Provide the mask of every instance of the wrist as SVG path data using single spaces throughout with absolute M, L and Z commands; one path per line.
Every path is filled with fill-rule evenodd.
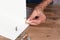
M 42 11 L 44 10 L 40 8 L 42 7 L 37 6 L 37 8 L 36 6 L 34 10 L 41 11 Z

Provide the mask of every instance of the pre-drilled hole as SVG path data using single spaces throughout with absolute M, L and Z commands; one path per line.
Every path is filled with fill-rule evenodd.
M 15 29 L 17 32 L 17 25 Z

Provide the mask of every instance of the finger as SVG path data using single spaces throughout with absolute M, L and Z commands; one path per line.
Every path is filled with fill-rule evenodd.
M 38 25 L 38 24 L 31 22 L 32 23 L 28 23 L 31 25 Z
M 28 19 L 28 21 L 31 21 L 34 17 L 32 14 Z
M 33 20 L 29 21 L 27 21 L 25 22 L 31 25 L 38 25 L 43 21 L 39 20 Z
M 36 15 L 37 17 L 37 12 L 35 11 L 34 10 L 28 19 L 29 20 L 35 19 L 34 18 Z
M 39 24 L 43 21 L 40 20 L 35 20 L 37 21 L 33 21 L 34 23 Z
M 29 24 L 30 23 L 32 22 L 28 20 L 24 21 Z
M 39 23 L 38 24 L 36 20 L 32 20 L 32 21 L 27 22 L 29 21 L 25 22 L 29 24 L 32 25 L 38 25 Z
M 47 16 L 43 15 L 38 19 L 42 21 L 41 23 L 45 23 L 46 19 L 46 17 Z
M 28 22 L 28 21 L 26 23 L 31 25 L 35 25 L 37 24 L 31 21 Z
M 34 23 L 36 25 L 40 24 L 42 21 L 40 20 L 32 20 L 30 24 Z

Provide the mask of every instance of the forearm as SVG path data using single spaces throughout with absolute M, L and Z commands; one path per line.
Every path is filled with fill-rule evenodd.
M 34 8 L 37 9 L 38 9 L 42 11 L 53 1 L 51 0 L 43 0 L 43 2 L 39 4 Z

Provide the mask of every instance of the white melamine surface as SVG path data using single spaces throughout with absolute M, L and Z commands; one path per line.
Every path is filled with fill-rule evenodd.
M 29 25 L 25 24 L 26 14 L 26 8 L 25 10 L 26 6 L 25 8 L 26 3 L 25 5 L 25 0 L 0 0 L 0 35 L 1 35 L 8 38 L 12 40 L 16 39 L 27 27 Z

